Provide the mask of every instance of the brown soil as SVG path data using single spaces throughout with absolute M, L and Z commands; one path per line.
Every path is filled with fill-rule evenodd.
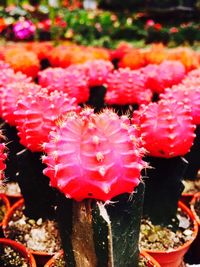
M 7 237 L 16 241 L 20 242 L 30 249 L 36 251 L 44 252 L 52 254 L 60 250 L 61 248 L 61 242 L 59 233 L 57 225 L 55 221 L 47 220 L 43 221 L 41 218 L 36 221 L 25 216 L 22 209 L 18 209 L 20 210 L 16 210 L 9 222 L 9 223 L 5 231 Z
M 196 193 L 200 191 L 200 178 L 196 179 L 194 181 L 190 180 L 184 180 L 182 181 L 185 187 L 183 193 L 188 193 L 192 194 Z
M 189 217 L 185 214 L 179 211 L 177 216 L 179 223 L 179 229 L 175 231 L 170 224 L 168 227 L 164 227 L 159 225 L 153 225 L 150 220 L 146 219 L 143 219 L 141 224 L 140 241 L 140 248 L 149 250 L 166 251 L 178 248 L 179 247 L 192 238 L 193 231 L 192 228 L 193 226 L 191 221 Z
M 6 212 L 6 207 L 4 202 L 0 199 L 0 223 L 1 223 L 3 219 Z
M 23 267 L 28 267 L 30 266 L 25 258 L 18 252 L 13 249 L 9 246 L 2 246 L 1 244 L 0 249 L 0 266 L 3 267 L 14 267 L 18 266 Z
M 139 263 L 138 267 L 154 267 L 153 265 L 149 263 L 149 262 L 146 258 L 142 257 L 140 257 Z M 54 265 L 51 267 L 66 267 L 65 260 L 64 262 L 63 256 L 60 256 L 60 257 L 56 259 Z

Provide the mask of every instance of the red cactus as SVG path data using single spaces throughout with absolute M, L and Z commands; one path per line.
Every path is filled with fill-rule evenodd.
M 159 65 L 155 65 L 151 64 L 142 69 L 142 71 L 147 78 L 147 87 L 151 89 L 153 91 L 157 93 L 161 93 L 163 92 L 165 88 L 170 87 L 173 85 L 180 83 L 183 79 L 185 75 L 185 69 L 183 64 L 177 61 L 164 61 Z
M 200 86 L 198 87 L 190 87 L 190 89 L 187 87 L 183 85 L 180 85 L 172 87 L 172 89 L 166 89 L 164 93 L 160 95 L 160 99 L 171 100 L 173 100 L 178 102 L 180 101 L 191 108 L 191 116 L 192 114 L 194 124 L 200 125 Z
M 55 131 L 50 134 L 49 143 L 44 144 L 44 151 L 48 154 L 43 158 L 43 162 L 48 166 L 43 173 L 49 177 L 51 186 L 56 187 L 66 195 L 64 196 L 80 201 L 86 198 L 93 198 L 106 201 L 118 195 L 126 192 L 131 193 L 140 181 L 140 171 L 146 165 L 142 160 L 143 149 L 138 146 L 139 143 L 136 137 L 134 127 L 130 125 L 129 119 L 123 115 L 120 119 L 117 114 L 109 110 L 105 110 L 98 114 L 94 114 L 92 109 L 85 109 L 79 114 L 72 113 L 60 124 Z
M 19 131 L 20 142 L 25 146 L 29 148 L 32 152 L 42 151 L 42 144 L 48 140 L 48 136 L 49 132 L 55 128 L 55 121 L 56 121 L 70 111 L 78 111 L 79 107 L 77 106 L 76 99 L 74 98 L 69 99 L 67 95 L 62 92 L 57 91 L 50 93 L 45 89 L 35 94 L 30 94 L 26 96 L 18 102 L 17 107 L 15 113 L 14 112 L 18 131 Z
M 105 102 L 110 105 L 117 104 L 117 105 L 136 104 L 146 104 L 150 102 L 152 97 L 152 93 L 151 90 L 147 89 L 146 86 L 146 81 L 145 76 L 138 71 L 133 71 L 127 68 L 125 69 L 120 69 L 116 70 L 112 73 L 109 74 L 108 77 L 106 84 L 107 86 L 107 90 L 105 98 Z
M 55 90 L 62 91 L 66 93 L 71 97 L 76 97 L 78 103 L 82 103 L 87 101 L 89 97 L 89 89 L 87 79 L 84 73 L 79 71 L 70 69 L 70 70 L 59 68 L 49 68 L 39 73 L 39 83 L 41 86 L 48 87 L 48 90 L 51 92 Z
M 1 87 L 1 97 L 0 101 L 2 110 L 1 109 L 2 114 L 2 118 L 8 123 L 13 126 L 15 125 L 15 119 L 14 112 L 16 109 L 16 105 L 18 101 L 19 100 L 31 92 L 35 93 L 41 89 L 41 87 L 33 83 L 24 82 L 18 81 L 20 82 L 15 82 L 6 84 L 4 87 Z
M 191 111 L 189 107 L 185 106 L 182 102 L 168 101 L 163 100 L 156 103 L 151 103 L 147 106 L 141 106 L 141 109 L 133 114 L 133 121 L 137 123 L 140 130 L 141 136 L 143 140 L 145 149 L 148 151 L 150 156 L 165 158 L 169 158 L 179 156 L 183 156 L 189 151 L 195 137 L 194 130 L 195 130 L 195 126 L 192 121 Z

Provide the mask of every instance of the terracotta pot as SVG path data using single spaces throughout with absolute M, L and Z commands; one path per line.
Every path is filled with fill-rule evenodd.
M 34 258 L 32 254 L 25 246 L 18 242 L 8 239 L 4 238 L 0 238 L 0 245 L 10 246 L 11 247 L 16 251 L 20 253 L 27 261 L 28 262 L 30 267 L 36 267 L 36 263 Z
M 0 200 L 1 200 L 5 203 L 6 209 L 7 213 L 10 208 L 10 203 L 6 195 L 4 194 L 0 194 Z M 0 221 L 0 228 L 1 228 L 3 224 L 3 220 L 1 223 Z
M 65 251 L 61 250 L 53 256 L 44 266 L 45 267 L 54 267 L 55 260 L 57 259 L 65 253 L 63 252 Z
M 6 229 L 9 222 L 13 214 L 16 210 L 21 208 L 24 204 L 24 199 L 21 199 L 15 203 L 9 210 L 6 214 L 4 219 L 3 222 L 2 229 L 3 227 L 4 236 L 8 238 L 7 234 L 6 233 Z M 51 254 L 46 252 L 31 250 L 30 248 L 29 251 L 33 254 L 35 259 L 36 259 L 37 264 L 42 266 L 55 254 L 53 253 Z
M 147 259 L 148 261 L 148 267 L 161 267 L 159 263 L 151 256 L 146 252 L 145 251 L 141 251 L 140 254 L 140 256 Z M 62 249 L 61 251 L 60 251 L 53 256 L 45 265 L 44 267 L 54 267 L 55 260 L 57 259 L 61 256 L 62 256 L 64 252 L 63 251 Z
M 200 192 L 199 192 L 197 193 L 193 196 L 191 203 L 190 202 L 190 206 L 191 210 L 199 226 L 200 226 L 200 218 L 197 214 L 195 210 L 195 206 L 194 208 L 196 202 L 199 201 L 200 203 Z
M 151 255 L 156 260 L 157 260 L 162 267 L 180 267 L 182 263 L 184 255 L 185 255 L 192 243 L 195 239 L 197 237 L 198 229 L 198 225 L 194 217 L 194 216 L 190 210 L 186 205 L 181 202 L 179 202 L 179 208 L 189 216 L 193 223 L 193 234 L 191 239 L 184 244 L 178 248 L 173 250 L 167 251 L 144 250 L 144 251 Z
M 200 263 L 200 229 L 197 236 L 197 237 L 193 243 L 190 249 L 190 253 L 192 258 L 192 261 L 195 263 Z M 193 214 L 197 222 L 199 227 L 200 227 L 200 218 L 197 214 L 195 210 L 194 206 L 197 200 L 200 201 L 200 192 L 199 192 L 195 194 L 190 204 L 190 207 Z

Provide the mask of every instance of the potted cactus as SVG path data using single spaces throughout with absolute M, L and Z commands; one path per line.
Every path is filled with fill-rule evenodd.
M 135 112 L 133 119 L 137 121 L 141 136 L 143 138 L 144 146 L 147 151 L 146 161 L 150 164 L 151 168 L 146 170 L 145 189 L 144 206 L 143 217 L 148 220 L 150 219 L 151 223 L 148 222 L 142 227 L 142 234 L 147 237 L 150 243 L 146 245 L 142 237 L 141 244 L 142 248 L 152 248 L 152 252 L 159 252 L 155 255 L 162 266 L 179 266 L 185 253 L 189 246 L 196 236 L 197 232 L 197 228 L 192 216 L 186 207 L 178 204 L 183 188 L 182 179 L 188 162 L 182 157 L 190 150 L 195 137 L 195 127 L 191 114 L 191 109 L 180 102 L 162 100 L 157 103 L 152 103 L 147 106 L 142 106 L 140 110 Z M 167 238 L 166 232 L 160 231 L 160 226 L 175 233 L 182 228 L 184 232 L 186 226 L 182 224 L 183 217 L 188 219 L 188 226 L 190 230 L 186 239 L 182 236 L 187 246 L 184 244 L 177 248 L 177 244 L 169 244 L 163 240 L 163 246 L 156 247 L 152 244 L 158 240 L 156 233 L 160 236 Z M 162 250 L 161 255 L 166 250 L 169 257 L 160 255 L 160 250 Z M 151 239 L 147 236 L 151 233 Z M 177 250 L 181 252 L 178 256 Z M 175 256 L 170 257 L 174 252 Z M 172 235 L 168 231 L 168 236 Z M 181 208 L 181 216 L 179 213 Z M 187 243 L 189 237 L 190 242 Z
M 47 155 L 43 157 L 43 161 L 47 166 L 43 173 L 50 178 L 50 185 L 58 189 L 58 196 L 57 213 L 66 264 L 71 267 L 74 266 L 80 267 L 89 266 L 137 266 L 139 256 L 138 243 L 141 213 L 142 212 L 143 192 L 144 185 L 141 181 L 141 171 L 147 164 L 142 160 L 143 150 L 140 145 L 140 139 L 137 138 L 137 132 L 134 126 L 130 126 L 130 121 L 126 116 L 118 117 L 118 115 L 109 109 L 104 110 L 96 115 L 92 109 L 87 108 L 78 113 L 69 113 L 63 121 L 60 121 L 56 129 L 50 133 L 49 142 L 44 144 L 44 150 Z
M 199 93 L 200 85 L 193 85 L 198 78 L 194 76 L 199 72 L 196 71 L 192 71 L 181 85 L 175 86 L 170 89 L 166 89 L 163 94 L 159 95 L 161 99 L 168 99 L 180 102 L 182 102 L 190 107 L 192 112 L 191 114 L 193 119 L 193 123 L 197 126 L 195 132 L 196 136 L 192 147 L 191 148 L 190 152 L 185 155 L 185 158 L 188 162 L 188 166 L 186 171 L 184 175 L 184 181 L 185 189 L 183 195 L 183 200 L 188 204 L 195 192 L 198 192 L 200 188 L 200 181 L 198 178 L 198 172 L 200 169 L 199 157 L 200 155 L 200 116 L 200 95 Z M 185 84 L 186 79 L 189 81 Z M 191 81 L 191 83 L 188 82 Z

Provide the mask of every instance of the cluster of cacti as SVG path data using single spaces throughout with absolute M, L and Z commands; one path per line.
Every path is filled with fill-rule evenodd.
M 27 170 L 37 168 L 38 161 L 41 165 L 34 186 L 31 190 L 37 186 L 38 179 L 42 179 L 42 168 L 47 165 L 44 173 L 51 186 L 57 189 L 68 199 L 73 199 L 73 205 L 69 204 L 72 210 L 78 206 L 77 202 L 86 203 L 89 198 L 92 204 L 96 201 L 110 202 L 117 197 L 131 196 L 141 181 L 141 171 L 149 165 L 143 160 L 144 156 L 151 157 L 150 164 L 155 161 L 155 171 L 159 170 L 158 163 L 165 167 L 169 164 L 174 172 L 171 177 L 176 185 L 175 190 L 179 191 L 174 200 L 176 204 L 180 192 L 180 179 L 174 179 L 176 175 L 176 164 L 180 163 L 181 168 L 178 172 L 178 176 L 182 176 L 183 166 L 179 156 L 185 156 L 192 146 L 195 136 L 195 124 L 199 125 L 200 117 L 199 70 L 194 70 L 186 74 L 188 70 L 193 69 L 195 65 L 194 60 L 188 63 L 186 50 L 181 51 L 176 58 L 173 53 L 160 46 L 158 56 L 155 58 L 156 49 L 148 51 L 138 50 L 134 51 L 127 46 L 120 48 L 114 52 L 98 48 L 85 48 L 75 45 L 61 45 L 57 47 L 46 44 L 44 54 L 37 45 L 24 45 L 22 61 L 18 61 L 19 49 L 13 50 L 9 48 L 5 50 L 4 58 L 10 65 L 0 61 L 0 117 L 11 126 L 16 126 L 24 151 L 18 154 L 19 166 L 29 164 Z M 90 103 L 92 91 L 96 87 L 105 89 L 101 96 L 105 97 L 105 104 L 112 107 L 138 104 L 139 110 L 134 112 L 132 120 L 125 115 L 120 117 L 112 109 L 103 109 L 96 114 L 92 108 L 80 108 L 85 104 L 98 108 Z M 105 206 L 91 207 L 91 213 L 98 221 L 101 215 L 108 225 L 109 223 L 101 213 Z M 155 183 L 160 185 L 160 190 L 170 190 L 169 184 L 172 180 L 167 180 L 169 172 L 163 175 L 166 183 L 162 183 L 162 177 Z M 129 54 L 136 58 L 131 63 L 131 68 L 119 68 L 114 70 L 114 64 L 110 60 L 120 60 L 119 66 L 127 66 L 130 62 Z M 52 67 L 38 72 L 39 68 L 38 62 L 45 59 L 49 61 Z M 4 145 L 0 145 L 0 170 L 5 168 L 3 161 L 5 160 Z M 21 184 L 31 178 L 20 171 Z M 153 103 L 153 93 L 160 94 L 158 103 Z M 39 85 L 26 76 L 38 77 Z M 118 230 L 118 226 L 114 224 L 114 237 Z M 111 219 L 115 217 L 115 212 L 108 213 Z M 19 72 L 15 73 L 13 69 L 23 71 L 26 75 Z M 168 198 L 174 198 L 169 194 L 165 199 L 167 204 Z M 38 192 L 47 187 L 44 183 Z M 160 198 L 160 195 L 153 192 L 153 196 Z M 41 152 L 46 154 L 41 161 Z M 178 209 L 176 205 L 173 211 L 170 215 Z M 147 196 L 149 183 L 145 181 L 147 186 Z M 25 197 L 30 197 L 30 190 Z M 130 215 L 129 211 L 130 205 L 126 212 Z M 183 57 L 181 62 L 176 60 Z

